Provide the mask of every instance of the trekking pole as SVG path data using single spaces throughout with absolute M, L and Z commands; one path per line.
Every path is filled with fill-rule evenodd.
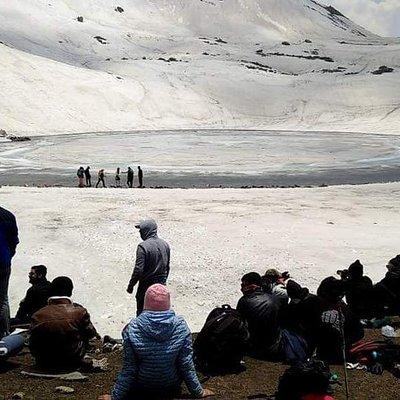
M 346 344 L 344 328 L 344 316 L 340 308 L 339 309 L 339 317 L 340 329 L 342 340 L 342 352 L 343 360 L 344 372 L 345 386 L 346 396 L 346 400 L 350 400 L 349 389 L 349 383 L 347 370 L 346 349 Z

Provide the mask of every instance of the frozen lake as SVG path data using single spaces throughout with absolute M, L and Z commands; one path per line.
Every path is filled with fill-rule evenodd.
M 108 185 L 114 185 L 114 172 L 118 166 L 124 171 L 130 166 L 141 165 L 145 172 L 145 186 L 189 187 L 224 186 L 280 186 L 383 182 L 400 180 L 400 136 L 347 133 L 271 131 L 200 131 L 164 131 L 96 133 L 36 137 L 28 142 L 0 142 L 0 184 L 57 185 L 76 186 L 76 171 L 79 166 L 91 166 L 94 179 L 98 169 L 106 168 Z

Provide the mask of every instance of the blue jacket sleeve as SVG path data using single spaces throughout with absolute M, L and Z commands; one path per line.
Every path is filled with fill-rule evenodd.
M 128 400 L 131 389 L 132 390 L 137 373 L 137 362 L 133 347 L 128 337 L 127 329 L 126 327 L 122 334 L 123 338 L 123 347 L 124 349 L 123 366 L 121 371 L 117 378 L 114 388 L 112 392 L 112 400 Z
M 185 338 L 183 346 L 180 351 L 178 358 L 178 367 L 180 374 L 184 381 L 188 389 L 192 395 L 198 398 L 202 396 L 203 390 L 201 385 L 197 376 L 193 360 L 193 352 L 191 334 L 189 329 L 185 322 Z

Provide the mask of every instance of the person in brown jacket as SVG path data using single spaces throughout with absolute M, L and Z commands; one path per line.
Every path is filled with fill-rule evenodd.
M 73 282 L 67 277 L 56 277 L 51 284 L 51 296 L 48 301 L 48 305 L 42 308 L 32 316 L 31 333 L 29 345 L 31 353 L 35 359 L 38 366 L 46 368 L 57 369 L 76 368 L 80 366 L 88 348 L 89 340 L 99 336 L 91 322 L 89 313 L 85 308 L 72 302 L 71 297 L 73 289 Z

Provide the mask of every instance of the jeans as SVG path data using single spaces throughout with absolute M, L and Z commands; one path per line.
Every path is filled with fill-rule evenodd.
M 11 264 L 0 264 L 0 339 L 8 335 L 10 330 L 10 313 L 8 297 L 8 290 L 9 282 L 11 271 Z
M 2 339 L 0 339 L 0 360 L 6 358 L 13 356 L 17 354 L 23 349 L 24 345 L 24 338 L 22 335 L 16 334 L 15 335 L 11 335 L 7 336 Z

